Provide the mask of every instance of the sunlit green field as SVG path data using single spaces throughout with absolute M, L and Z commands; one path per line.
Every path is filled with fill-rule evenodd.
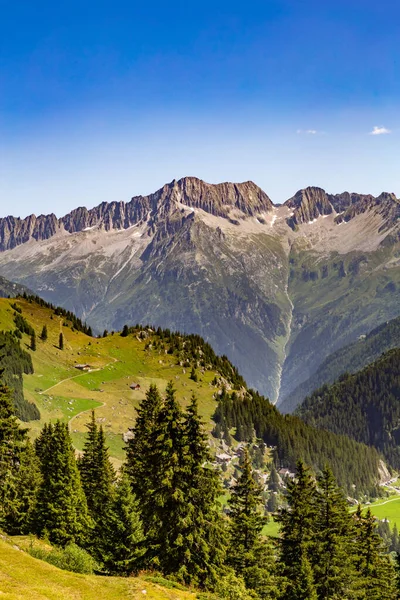
M 32 557 L 23 551 L 19 550 L 18 546 L 23 547 L 23 540 L 10 538 L 10 544 L 0 538 L 0 597 L 6 600 L 67 600 L 115 600 L 123 598 L 134 600 L 145 597 L 149 600 L 195 600 L 196 594 L 174 588 L 169 589 L 151 582 L 142 577 L 138 578 L 132 578 L 106 577 L 83 575 L 63 571 L 47 563 Z

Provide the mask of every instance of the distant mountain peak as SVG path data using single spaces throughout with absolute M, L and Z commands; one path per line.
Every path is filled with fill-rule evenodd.
M 152 225 L 177 213 L 184 206 L 193 209 L 200 209 L 215 216 L 228 218 L 232 211 L 239 211 L 246 217 L 273 210 L 273 205 L 266 193 L 253 182 L 209 184 L 195 177 L 185 177 L 167 184 L 154 193 L 147 196 L 135 196 L 128 202 L 104 202 L 94 208 L 78 207 L 60 219 L 53 214 L 36 216 L 31 215 L 23 219 L 10 216 L 0 219 L 0 251 L 8 250 L 34 239 L 38 241 L 51 238 L 58 232 L 63 230 L 69 233 L 75 233 L 96 227 L 100 227 L 107 231 L 115 229 L 126 229 L 141 222 L 150 221 Z
M 322 188 L 310 186 L 298 191 L 295 195 L 283 204 L 292 210 L 292 214 L 287 218 L 287 224 L 294 230 L 301 224 L 312 222 L 320 216 L 325 216 L 334 213 L 338 213 L 334 221 L 338 224 L 344 221 L 348 221 L 358 215 L 366 212 L 372 209 L 376 209 L 386 222 L 386 226 L 389 227 L 400 217 L 400 205 L 399 201 L 393 193 L 384 192 L 376 197 L 372 195 L 344 192 L 340 194 L 328 194 Z

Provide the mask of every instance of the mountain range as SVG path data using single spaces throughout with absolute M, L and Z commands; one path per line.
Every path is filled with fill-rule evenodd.
M 198 332 L 221 354 L 226 354 L 239 369 L 249 384 L 279 403 L 286 402 L 293 390 L 313 375 L 328 356 L 383 323 L 398 316 L 400 303 L 400 203 L 394 194 L 384 193 L 378 196 L 347 193 L 332 195 L 315 186 L 299 191 L 282 205 L 274 205 L 268 195 L 252 182 L 211 185 L 192 176 L 166 185 L 152 195 L 133 197 L 130 202 L 103 203 L 94 209 L 78 208 L 59 220 L 54 214 L 23 219 L 8 216 L 0 220 L 0 275 L 24 285 L 54 304 L 60 304 L 76 313 L 97 331 L 120 329 L 126 323 L 149 323 L 187 332 Z

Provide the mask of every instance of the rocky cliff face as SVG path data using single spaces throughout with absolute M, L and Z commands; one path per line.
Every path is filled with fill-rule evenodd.
M 215 185 L 208 184 L 194 177 L 189 177 L 170 183 L 151 195 L 133 197 L 129 203 L 119 202 L 103 203 L 91 210 L 81 206 L 58 220 L 54 214 L 38 217 L 31 215 L 23 220 L 9 216 L 0 219 L 0 251 L 12 249 L 33 239 L 37 241 L 46 240 L 63 231 L 72 234 L 96 227 L 102 228 L 106 231 L 126 229 L 150 218 L 153 223 L 171 215 L 178 210 L 181 203 L 189 207 L 197 208 L 215 216 L 226 217 L 235 209 L 246 216 L 271 211 L 273 206 L 271 201 L 265 193 L 252 182 L 238 184 L 226 183 Z
M 293 389 L 312 374 L 327 355 L 400 312 L 400 236 L 399 201 L 390 193 L 377 197 L 347 193 L 332 195 L 319 188 L 311 187 L 298 192 L 282 206 L 274 206 L 268 196 L 252 182 L 211 185 L 192 177 L 168 183 L 153 194 L 134 197 L 128 202 L 104 203 L 92 209 L 78 208 L 59 220 L 53 215 L 17 219 L 9 216 L 0 220 L 0 274 L 29 287 L 49 301 L 66 306 L 88 321 L 96 331 L 118 329 L 126 323 L 144 322 L 189 332 L 197 332 L 210 341 L 219 354 L 226 354 L 240 369 L 249 383 L 275 400 L 287 398 Z
M 336 212 L 337 215 L 335 221 L 338 224 L 342 222 L 347 222 L 357 215 L 365 213 L 368 211 L 375 210 L 382 216 L 389 226 L 393 225 L 399 219 L 400 209 L 400 202 L 394 194 L 384 193 L 377 197 L 370 195 L 365 195 L 345 192 L 337 195 L 327 194 L 323 189 L 315 187 L 310 187 L 298 191 L 293 197 L 286 201 L 285 206 L 292 211 L 286 222 L 294 231 L 299 225 L 310 223 L 321 216 L 326 216 Z

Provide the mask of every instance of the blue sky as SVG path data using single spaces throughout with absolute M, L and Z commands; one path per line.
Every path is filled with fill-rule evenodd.
M 391 1 L 349 0 L 276 0 L 163 2 L 81 1 L 60 2 L 0 1 L 0 216 L 54 212 L 59 216 L 79 205 L 93 206 L 103 201 L 129 200 L 132 195 L 149 193 L 175 178 L 193 174 L 210 182 L 254 180 L 277 202 L 282 202 L 305 185 L 318 185 L 332 192 L 347 190 L 379 194 L 383 189 L 400 195 L 400 43 L 400 3 Z

